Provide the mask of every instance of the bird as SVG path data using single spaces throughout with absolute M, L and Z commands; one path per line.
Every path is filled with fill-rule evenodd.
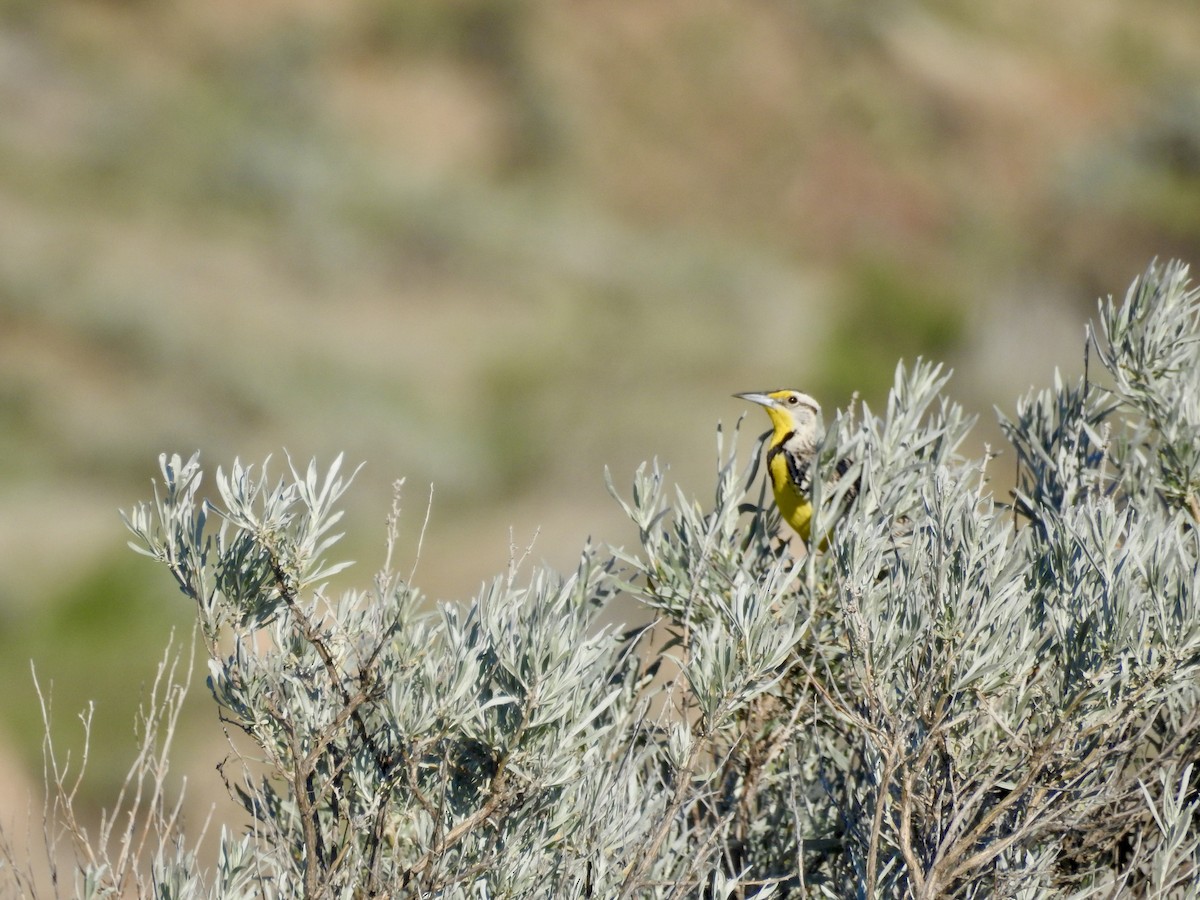
M 813 398 L 797 390 L 781 389 L 772 391 L 739 393 L 733 396 L 764 406 L 774 428 L 767 445 L 766 461 L 777 506 L 784 521 L 805 541 L 809 540 L 813 513 L 812 488 L 816 459 L 825 431 L 820 404 Z M 848 460 L 839 460 L 835 467 L 836 478 L 840 478 L 851 467 Z M 852 501 L 857 493 L 857 483 L 847 492 L 846 501 Z

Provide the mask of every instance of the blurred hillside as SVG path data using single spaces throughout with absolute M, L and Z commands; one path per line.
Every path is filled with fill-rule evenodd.
M 798 385 L 838 408 L 857 390 L 870 402 L 882 398 L 896 359 L 924 353 L 953 365 L 957 396 L 982 414 L 1079 359 L 1083 326 L 1098 294 L 1120 293 L 1153 256 L 1196 259 L 1200 228 L 1200 10 L 1184 0 L 967 3 L 812 0 L 562 3 L 545 0 L 259 0 L 0 0 L 0 663 L 9 691 L 1 722 L 16 759 L 36 770 L 39 741 L 27 660 L 55 679 L 56 717 L 67 723 L 88 697 L 98 698 L 97 798 L 111 788 L 111 764 L 130 752 L 132 710 L 170 629 L 190 620 L 163 573 L 128 552 L 116 510 L 147 496 L 159 451 L 201 452 L 209 467 L 289 450 L 296 461 L 365 460 L 346 523 L 360 581 L 379 563 L 391 481 L 405 475 L 406 545 L 412 553 L 432 482 L 434 502 L 416 579 L 435 597 L 465 597 L 540 530 L 532 556 L 568 568 L 586 537 L 619 544 L 631 536 L 602 485 L 605 464 L 623 485 L 638 462 L 657 455 L 696 496 L 710 490 L 715 424 L 743 413 L 733 391 Z

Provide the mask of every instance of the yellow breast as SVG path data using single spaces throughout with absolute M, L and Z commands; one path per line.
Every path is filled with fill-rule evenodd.
M 771 459 L 769 469 L 776 503 L 783 518 L 806 542 L 810 535 L 810 524 L 813 510 L 809 498 L 802 496 L 790 481 L 786 460 L 780 452 Z

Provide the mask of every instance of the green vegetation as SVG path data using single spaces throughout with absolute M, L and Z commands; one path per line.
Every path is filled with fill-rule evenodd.
M 841 300 L 835 306 L 837 319 L 826 355 L 829 363 L 820 377 L 820 393 L 834 394 L 847 385 L 856 385 L 859 392 L 868 397 L 880 396 L 886 391 L 892 375 L 892 358 L 895 353 L 907 357 L 944 358 L 960 344 L 964 331 L 962 305 L 947 289 L 931 284 L 883 262 L 865 262 L 854 272 Z
M 146 645 L 157 645 L 172 627 L 187 628 L 187 619 L 182 610 L 163 602 L 152 576 L 125 556 L 102 562 L 40 608 L 8 622 L 0 632 L 0 678 L 13 688 L 3 708 L 3 724 L 30 771 L 40 771 L 43 746 L 42 719 L 35 703 L 25 702 L 30 690 L 30 660 L 35 660 L 39 679 L 46 688 L 60 719 L 73 719 L 76 713 L 95 705 L 89 766 L 90 774 L 78 798 L 86 808 L 101 808 L 115 796 L 127 766 L 133 740 L 129 726 L 142 704 L 144 680 L 154 672 L 154 662 L 146 662 Z M 75 677 L 81 671 L 88 673 L 86 680 Z M 200 698 L 191 698 L 195 708 Z

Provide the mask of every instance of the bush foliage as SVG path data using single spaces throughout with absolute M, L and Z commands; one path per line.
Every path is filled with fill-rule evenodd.
M 265 466 L 216 469 L 214 499 L 202 499 L 199 461 L 164 456 L 154 499 L 127 514 L 135 548 L 161 562 L 196 606 L 212 696 L 235 749 L 220 768 L 247 821 L 244 834 L 221 833 L 217 868 L 202 873 L 163 783 L 180 688 L 167 661 L 143 725 L 145 751 L 131 770 L 129 788 L 96 836 L 74 820 L 70 773 L 48 746 L 48 843 L 67 838 L 76 852 L 75 890 L 83 896 L 238 897 L 1200 897 L 1200 728 L 1200 358 L 1200 295 L 1182 264 L 1152 265 L 1121 302 L 1103 301 L 1087 340 L 1087 374 L 1026 395 L 1001 420 L 1018 472 L 1010 503 L 990 491 L 993 453 L 972 460 L 961 451 L 973 423 L 943 392 L 947 376 L 927 362 L 900 368 L 883 412 L 863 406 L 835 416 L 821 451 L 824 461 L 851 460 L 851 477 L 817 487 L 814 550 L 788 544 L 757 468 L 720 439 L 715 499 L 703 505 L 668 489 L 657 465 L 640 468 L 623 506 L 641 536 L 634 550 L 584 549 L 574 575 L 514 565 L 470 602 L 431 605 L 390 560 L 367 589 L 329 595 L 338 501 L 351 482 L 339 464 L 269 477 Z M 650 612 L 650 624 L 630 630 L 609 626 L 614 600 L 628 594 Z M 28 870 L 8 859 L 9 882 L 29 888 Z

